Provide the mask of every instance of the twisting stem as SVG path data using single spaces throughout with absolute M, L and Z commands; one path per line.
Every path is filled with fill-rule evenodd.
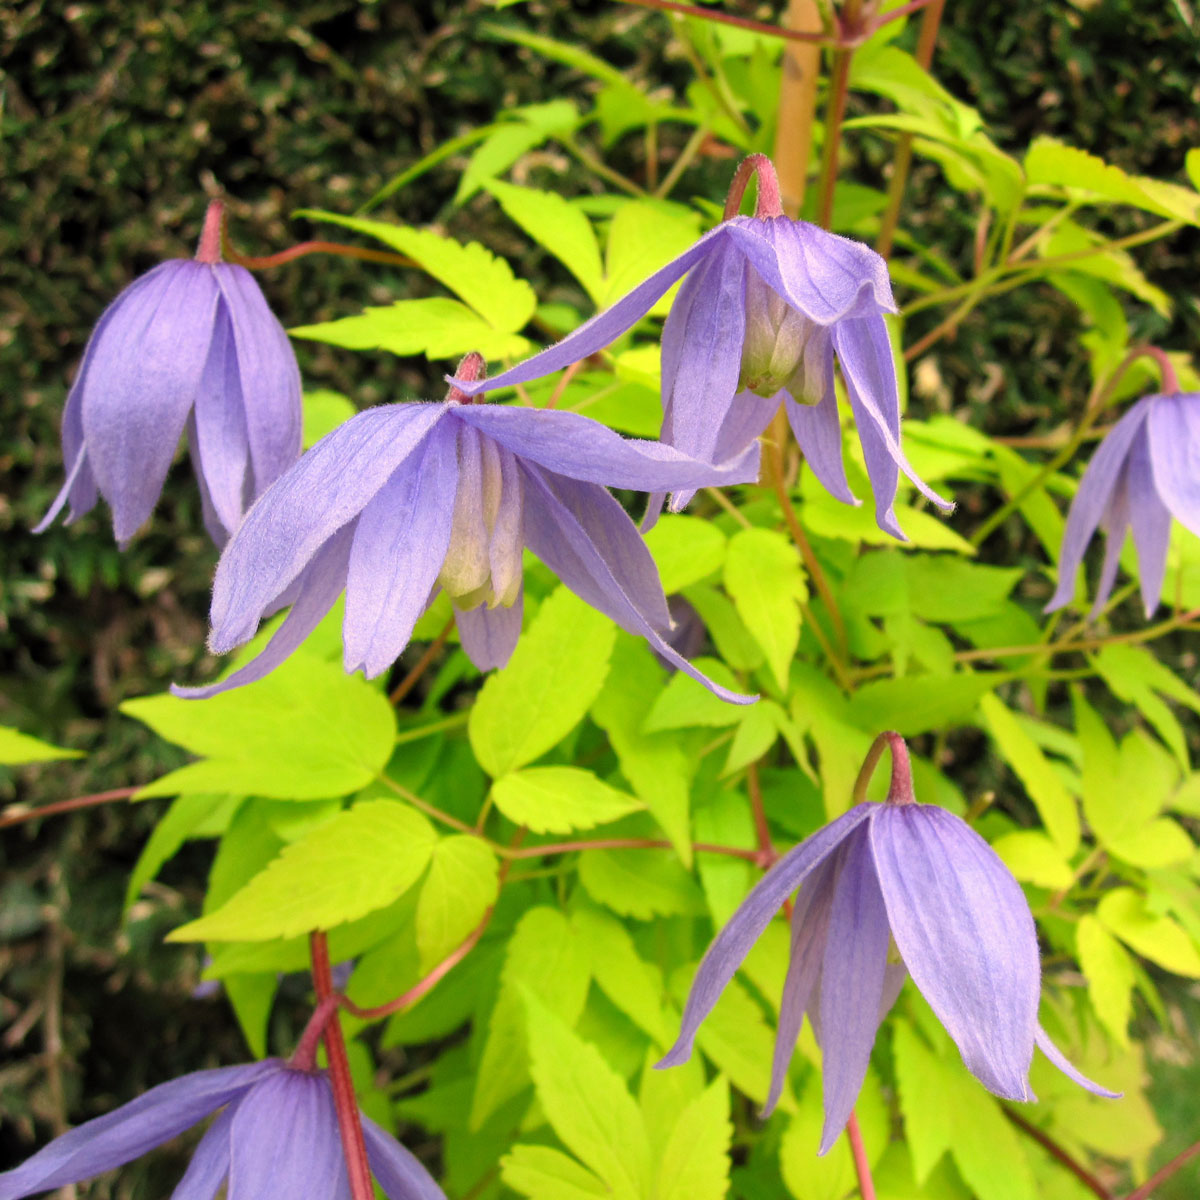
M 1177 1172 L 1185 1165 L 1200 1154 L 1200 1142 L 1197 1142 L 1179 1154 L 1127 1197 L 1127 1200 L 1149 1200 L 1158 1186 Z
M 324 1026 L 323 1038 L 329 1063 L 330 1075 L 341 1139 L 350 1185 L 352 1200 L 374 1200 L 374 1188 L 368 1163 L 360 1116 L 352 1082 L 339 1016 L 335 1010 Z M 310 936 L 310 951 L 314 985 L 320 1003 L 335 997 L 327 941 L 324 931 L 315 931 Z
M 738 165 L 728 191 L 722 218 L 728 220 L 737 215 L 747 186 L 751 177 L 755 177 L 757 190 L 755 212 L 756 218 L 768 218 L 782 215 L 779 185 L 774 166 L 769 158 L 761 153 L 752 153 L 744 158 Z
M 837 174 L 842 122 L 844 118 L 848 88 L 849 73 L 854 53 L 854 45 L 845 45 L 843 41 L 835 51 L 831 76 L 826 114 L 817 219 L 823 229 L 830 229 Z M 859 33 L 862 0 L 847 0 L 837 18 L 842 35 Z
M 911 767 L 906 743 L 900 735 L 893 731 L 885 731 L 876 737 L 868 751 L 854 785 L 852 795 L 852 806 L 865 801 L 867 787 L 885 748 L 891 752 L 891 778 L 886 803 L 898 805 L 914 802 Z
M 851 1110 L 846 1129 L 846 1135 L 851 1149 L 861 1200 L 876 1200 L 876 1194 L 871 1174 L 870 1165 L 855 1112 Z
M 316 1049 L 324 1034 L 325 1028 L 338 1006 L 339 1001 L 337 995 L 330 995 L 320 1001 L 306 1025 L 292 1055 L 287 1064 L 294 1069 L 304 1071 L 314 1071 L 316 1064 Z
M 886 259 L 891 255 L 912 159 L 913 133 L 905 131 L 901 134 L 896 144 L 888 190 L 887 204 L 876 243 L 876 251 Z M 946 0 L 929 0 L 924 11 L 915 56 L 920 66 L 927 70 L 931 64 L 937 35 Z
M 1101 1181 L 1084 1166 L 1077 1161 L 1047 1133 L 1007 1106 L 1001 1106 L 1005 1116 L 1019 1129 L 1043 1147 L 1047 1152 L 1064 1166 L 1101 1200 L 1113 1200 L 1113 1194 Z
M 23 804 L 12 805 L 0 815 L 0 829 L 27 821 L 109 803 L 115 800 L 128 799 L 140 789 L 136 787 L 126 787 L 50 803 L 37 807 L 29 807 Z
M 436 658 L 446 643 L 455 624 L 453 615 L 426 649 L 410 671 L 389 695 L 389 702 L 397 707 L 410 692 Z

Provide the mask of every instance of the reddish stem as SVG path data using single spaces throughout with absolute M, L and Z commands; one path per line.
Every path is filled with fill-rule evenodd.
M 835 46 L 844 44 L 838 36 L 828 34 L 794 30 L 776 25 L 696 6 L 676 2 L 672 0 L 617 0 L 619 2 L 645 8 L 688 16 L 703 20 L 735 26 L 765 35 L 795 41 Z
M 316 1050 L 331 1017 L 338 1007 L 338 996 L 331 995 L 320 1001 L 309 1020 L 288 1063 L 292 1069 L 308 1072 L 314 1071 L 316 1067 Z
M 1179 1154 L 1127 1197 L 1127 1200 L 1149 1200 L 1157 1187 L 1177 1172 L 1190 1161 L 1200 1154 L 1200 1142 L 1197 1142 Z
M 214 200 L 209 203 L 206 213 L 202 232 L 195 257 L 198 262 L 212 265 L 222 262 L 221 244 L 224 221 L 224 207 L 222 201 Z
M 737 215 L 747 186 L 751 177 L 755 175 L 757 188 L 755 217 L 762 219 L 783 216 L 779 184 L 774 165 L 768 156 L 761 153 L 753 153 L 742 160 L 736 170 L 728 192 L 722 219 L 728 220 Z
M 100 805 L 116 800 L 127 799 L 141 789 L 137 787 L 126 787 L 50 803 L 34 808 L 18 805 L 12 806 L 0 816 L 0 828 L 11 826 L 31 820 Z
M 895 805 L 915 803 L 912 781 L 911 767 L 906 743 L 900 735 L 893 731 L 886 731 L 877 736 L 869 749 L 854 785 L 851 802 L 856 805 L 864 800 L 867 787 L 884 749 L 889 749 L 891 757 L 891 779 L 886 802 Z
M 368 1163 L 360 1116 L 350 1072 L 347 1054 L 337 1009 L 324 1026 L 323 1038 L 329 1063 L 330 1077 L 338 1119 L 339 1129 L 353 1200 L 374 1200 L 374 1188 Z M 310 949 L 314 986 L 320 1003 L 335 998 L 327 940 L 325 932 L 315 931 L 310 936 Z
M 673 844 L 667 840 L 649 839 L 612 839 L 583 840 L 539 845 L 504 851 L 506 858 L 521 859 L 593 849 L 639 849 L 643 848 L 670 849 Z M 741 858 L 756 863 L 762 858 L 759 850 L 734 847 L 716 844 L 693 842 L 693 850 L 697 852 L 722 854 Z
M 239 254 L 226 240 L 225 247 L 226 261 L 254 270 L 278 266 L 309 254 L 324 253 L 366 261 L 405 266 L 416 266 L 414 260 L 403 255 L 320 240 L 313 240 L 298 244 L 276 254 L 263 256 L 247 256 Z
M 861 1200 L 876 1200 L 876 1194 L 871 1173 L 870 1165 L 855 1112 L 851 1110 L 846 1129 L 846 1135 L 851 1149 Z
M 763 800 L 757 762 L 752 762 L 747 769 L 747 785 L 755 827 L 760 863 L 765 868 L 770 866 L 777 858 L 771 838 Z
M 1166 352 L 1157 346 L 1148 344 L 1133 348 L 1130 353 L 1128 362 L 1139 356 L 1152 358 L 1160 369 L 1163 394 L 1170 395 L 1178 394 L 1181 389 L 1176 371 Z
M 1113 1200 L 1113 1194 L 1103 1183 L 1084 1166 L 1077 1161 L 1047 1133 L 1007 1106 L 1001 1106 L 1005 1116 L 1024 1133 L 1035 1141 L 1074 1175 L 1101 1200 Z
M 394 706 L 398 706 L 410 692 L 437 656 L 446 643 L 455 623 L 453 615 L 436 637 L 429 645 L 411 670 L 389 695 L 389 702 Z

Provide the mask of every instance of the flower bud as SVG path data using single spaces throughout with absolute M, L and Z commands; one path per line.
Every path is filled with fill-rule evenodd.
M 824 395 L 824 365 L 828 356 L 829 340 L 827 331 L 790 305 L 751 268 L 747 270 L 746 293 L 746 328 L 743 342 L 739 388 L 769 399 L 785 388 L 799 404 L 816 405 Z

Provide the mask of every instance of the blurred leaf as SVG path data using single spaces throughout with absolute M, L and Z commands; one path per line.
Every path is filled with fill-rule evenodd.
M 1150 913 L 1144 897 L 1131 887 L 1118 887 L 1104 894 L 1096 909 L 1096 917 L 1109 930 L 1134 950 L 1169 971 L 1191 978 L 1200 978 L 1200 956 L 1194 943 L 1171 917 Z
M 26 763 L 83 757 L 83 751 L 59 747 L 10 727 L 0 726 L 0 763 L 7 765 L 17 765 Z
M 1057 889 L 1067 889 L 1074 883 L 1074 874 L 1067 859 L 1058 845 L 1044 834 L 1035 830 L 1022 830 L 1000 836 L 992 843 L 992 847 L 1017 879 L 1043 887 Z
M 720 570 L 726 557 L 727 541 L 725 534 L 709 520 L 680 514 L 665 514 L 644 538 L 658 566 L 664 592 L 669 595 L 701 581 Z
M 305 391 L 303 395 L 303 428 L 302 445 L 306 450 L 353 416 L 357 411 L 352 401 L 341 393 L 329 389 L 319 388 Z
M 1127 952 L 1094 916 L 1084 913 L 1076 928 L 1076 948 L 1081 970 L 1087 979 L 1089 998 L 1097 1016 L 1117 1043 L 1123 1047 L 1128 1045 L 1128 1023 L 1132 1013 L 1132 992 L 1136 981 L 1132 963 Z
M 612 1196 L 612 1190 L 604 1181 L 563 1152 L 548 1146 L 516 1144 L 500 1163 L 501 1178 L 508 1187 L 532 1200 L 590 1200 Z

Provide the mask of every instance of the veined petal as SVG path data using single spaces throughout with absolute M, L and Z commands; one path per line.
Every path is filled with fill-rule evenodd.
M 897 311 L 892 294 L 886 263 L 876 252 L 860 242 L 827 232 L 814 224 L 782 217 L 765 219 L 740 216 L 727 223 L 730 238 L 767 283 L 795 309 L 814 322 L 828 326 L 846 319 Z
M 209 351 L 217 302 L 217 287 L 208 266 L 185 260 L 171 260 L 146 275 L 143 285 L 120 296 L 101 336 L 95 340 L 81 392 L 81 420 L 89 461 L 100 490 L 112 507 L 115 537 L 124 546 L 150 515 L 159 494 L 195 396 Z
M 96 483 L 87 458 L 86 448 L 81 446 L 73 459 L 65 458 L 68 468 L 67 479 L 41 521 L 33 528 L 32 533 L 40 534 L 49 527 L 66 503 L 70 502 L 70 514 L 67 523 L 71 523 L 95 506 L 98 494 Z M 66 439 L 65 423 L 68 418 L 64 417 L 64 443 Z
M 779 1019 L 774 1047 L 770 1088 L 761 1116 L 765 1119 L 774 1109 L 782 1092 L 788 1069 L 806 1012 L 820 976 L 828 929 L 835 882 L 841 858 L 839 847 L 814 869 L 799 890 L 792 913 L 790 955 L 780 1005 Z
M 357 517 L 397 469 L 420 444 L 446 411 L 444 405 L 415 403 L 380 407 L 358 414 L 321 440 L 253 505 L 218 563 L 212 601 L 210 647 L 216 652 L 223 652 L 249 639 L 268 608 L 338 529 Z
M 182 1179 L 172 1193 L 171 1200 L 214 1200 L 228 1176 L 230 1160 L 230 1131 L 236 1105 L 229 1105 L 219 1113 L 201 1140 Z
M 1089 619 L 1094 620 L 1103 608 L 1113 588 L 1118 570 L 1121 551 L 1130 526 L 1129 473 L 1127 463 L 1123 467 L 1107 502 L 1101 524 L 1106 533 L 1104 558 Z
M 672 307 L 664 328 L 664 344 L 672 345 L 672 353 L 664 356 L 662 383 L 665 413 L 669 414 L 669 431 L 664 425 L 664 440 L 690 457 L 708 463 L 722 460 L 716 455 L 717 437 L 738 389 L 746 315 L 746 258 L 728 242 L 715 244 L 709 255 L 690 273 Z
M 488 379 L 465 382 L 448 377 L 448 381 L 467 395 L 512 386 L 541 377 L 585 358 L 599 350 L 627 331 L 650 310 L 658 299 L 695 264 L 709 254 L 725 237 L 726 225 L 721 224 L 700 238 L 694 245 L 653 274 L 605 310 L 578 327 L 561 341 L 510 369 Z
M 454 425 L 446 421 L 431 431 L 420 451 L 398 468 L 360 516 L 349 561 L 344 629 L 346 671 L 362 668 L 370 679 L 394 663 L 411 636 L 413 626 L 427 605 L 450 544 L 458 477 Z
M 253 498 L 260 494 L 299 457 L 301 446 L 301 383 L 298 365 L 287 334 L 270 309 L 263 294 L 250 272 L 238 265 L 222 263 L 212 266 L 231 323 L 253 473 Z
M 1054 1066 L 1074 1082 L 1095 1094 L 1108 1098 L 1120 1098 L 1124 1093 L 1111 1091 L 1087 1078 L 1073 1066 L 1051 1040 L 1045 1030 L 1038 1024 L 1035 1031 L 1035 1044 Z
M 351 1195 L 331 1089 L 326 1076 L 285 1068 L 258 1084 L 243 1097 L 234 1115 L 230 1136 L 229 1196 L 234 1200 L 348 1200 Z
M 821 975 L 820 1011 L 822 1015 L 821 1042 L 825 1117 L 819 1154 L 827 1153 L 845 1126 L 865 1077 L 879 1020 L 889 939 L 888 917 L 870 849 L 867 828 L 859 828 L 847 838 L 832 902 Z
M 671 446 L 651 441 L 623 438 L 613 430 L 581 414 L 563 410 L 534 409 L 492 405 L 458 405 L 451 410 L 456 417 L 486 434 L 518 456 L 564 477 L 607 486 L 652 492 L 743 483 L 757 478 L 758 449 L 754 446 L 734 462 L 714 465 L 697 460 Z
M 1143 399 L 1133 406 L 1115 425 L 1096 450 L 1083 476 L 1068 514 L 1058 564 L 1058 584 L 1054 594 L 1044 611 L 1051 612 L 1068 604 L 1075 592 L 1075 578 L 1088 544 L 1105 515 L 1112 495 L 1118 484 L 1134 439 L 1142 433 L 1150 409 L 1148 399 Z
M 870 842 L 893 936 L 909 973 L 959 1048 L 966 1066 L 989 1090 L 1010 1100 L 1030 1099 L 1028 1075 L 1032 1057 L 1040 983 L 1040 968 L 1034 923 L 1022 889 L 988 843 L 959 818 L 933 805 L 881 805 L 870 825 Z
M 1194 534 L 1200 537 L 1200 393 L 1152 396 L 1143 402 L 1147 408 L 1147 434 L 1149 441 L 1149 457 L 1158 494 L 1176 519 Z
M 499 605 L 491 609 L 485 603 L 469 610 L 453 609 L 462 648 L 474 665 L 481 671 L 501 668 L 507 664 L 521 632 L 523 615 L 523 591 L 519 590 L 515 602 L 509 606 Z
M 374 1122 L 363 1116 L 362 1125 L 369 1167 L 379 1185 L 390 1200 L 446 1200 L 445 1194 L 418 1159 Z
M 671 647 L 662 636 L 669 628 L 669 615 L 655 564 L 628 515 L 605 490 L 595 485 L 579 483 L 525 464 L 526 535 L 530 549 L 576 594 L 630 632 L 643 637 L 661 657 L 730 703 L 750 703 L 758 698 L 730 691 L 706 677 Z
M 1136 438 L 1131 448 L 1128 465 L 1127 484 L 1129 503 L 1129 520 L 1138 557 L 1139 584 L 1146 618 L 1150 617 L 1158 605 L 1164 578 L 1170 538 L 1171 514 L 1156 490 L 1149 437 Z
M 83 1180 L 125 1164 L 177 1135 L 259 1082 L 282 1070 L 279 1060 L 267 1060 L 257 1063 L 197 1072 L 158 1086 L 111 1113 L 88 1122 L 61 1135 L 19 1167 L 0 1174 L 0 1200 L 15 1200 Z
M 833 373 L 833 347 L 830 339 L 825 346 L 826 358 L 824 369 L 825 383 L 822 398 L 816 405 L 799 404 L 785 391 L 784 396 L 789 423 L 806 461 L 819 481 L 831 495 L 845 503 L 857 506 L 862 502 L 855 497 L 849 488 L 845 473 L 842 436 Z M 896 476 L 895 464 L 885 468 L 878 462 L 872 480 L 882 471 L 885 475 Z M 890 502 L 884 515 L 896 526 Z M 896 482 L 892 479 L 890 494 L 894 498 Z M 888 532 L 896 534 L 897 529 L 884 525 Z M 887 483 L 881 483 L 881 489 L 886 489 Z
M 667 1055 L 656 1065 L 661 1068 L 680 1064 L 689 1058 L 696 1032 L 756 941 L 784 902 L 870 814 L 873 804 L 863 803 L 852 808 L 796 846 L 779 860 L 754 888 L 715 938 L 697 969 L 684 1010 L 679 1037 Z
M 222 305 L 217 311 L 209 353 L 198 386 L 189 428 L 195 430 L 194 458 L 206 489 L 207 498 L 226 533 L 230 535 L 237 529 L 249 500 L 246 494 L 250 452 L 247 434 L 244 402 L 240 386 L 232 326 Z
M 896 371 L 886 324 L 880 314 L 841 321 L 834 329 L 833 340 L 837 356 L 841 364 L 849 397 L 862 438 L 867 427 L 876 433 L 886 452 L 897 466 L 926 498 L 945 511 L 952 511 L 954 504 L 940 496 L 921 480 L 905 456 L 900 444 L 900 416 Z M 876 505 L 881 527 L 887 528 L 880 514 L 889 512 L 894 495 L 894 486 L 880 488 L 872 473 L 872 486 L 876 493 Z M 863 438 L 864 453 L 868 454 L 868 442 Z M 872 464 L 868 457 L 869 473 Z
M 352 521 L 336 532 L 314 556 L 297 582 L 297 593 L 290 612 L 258 655 L 223 680 L 206 686 L 192 687 L 170 686 L 172 694 L 187 699 L 204 699 L 262 678 L 297 650 L 332 607 L 345 587 L 351 550 L 358 521 Z

